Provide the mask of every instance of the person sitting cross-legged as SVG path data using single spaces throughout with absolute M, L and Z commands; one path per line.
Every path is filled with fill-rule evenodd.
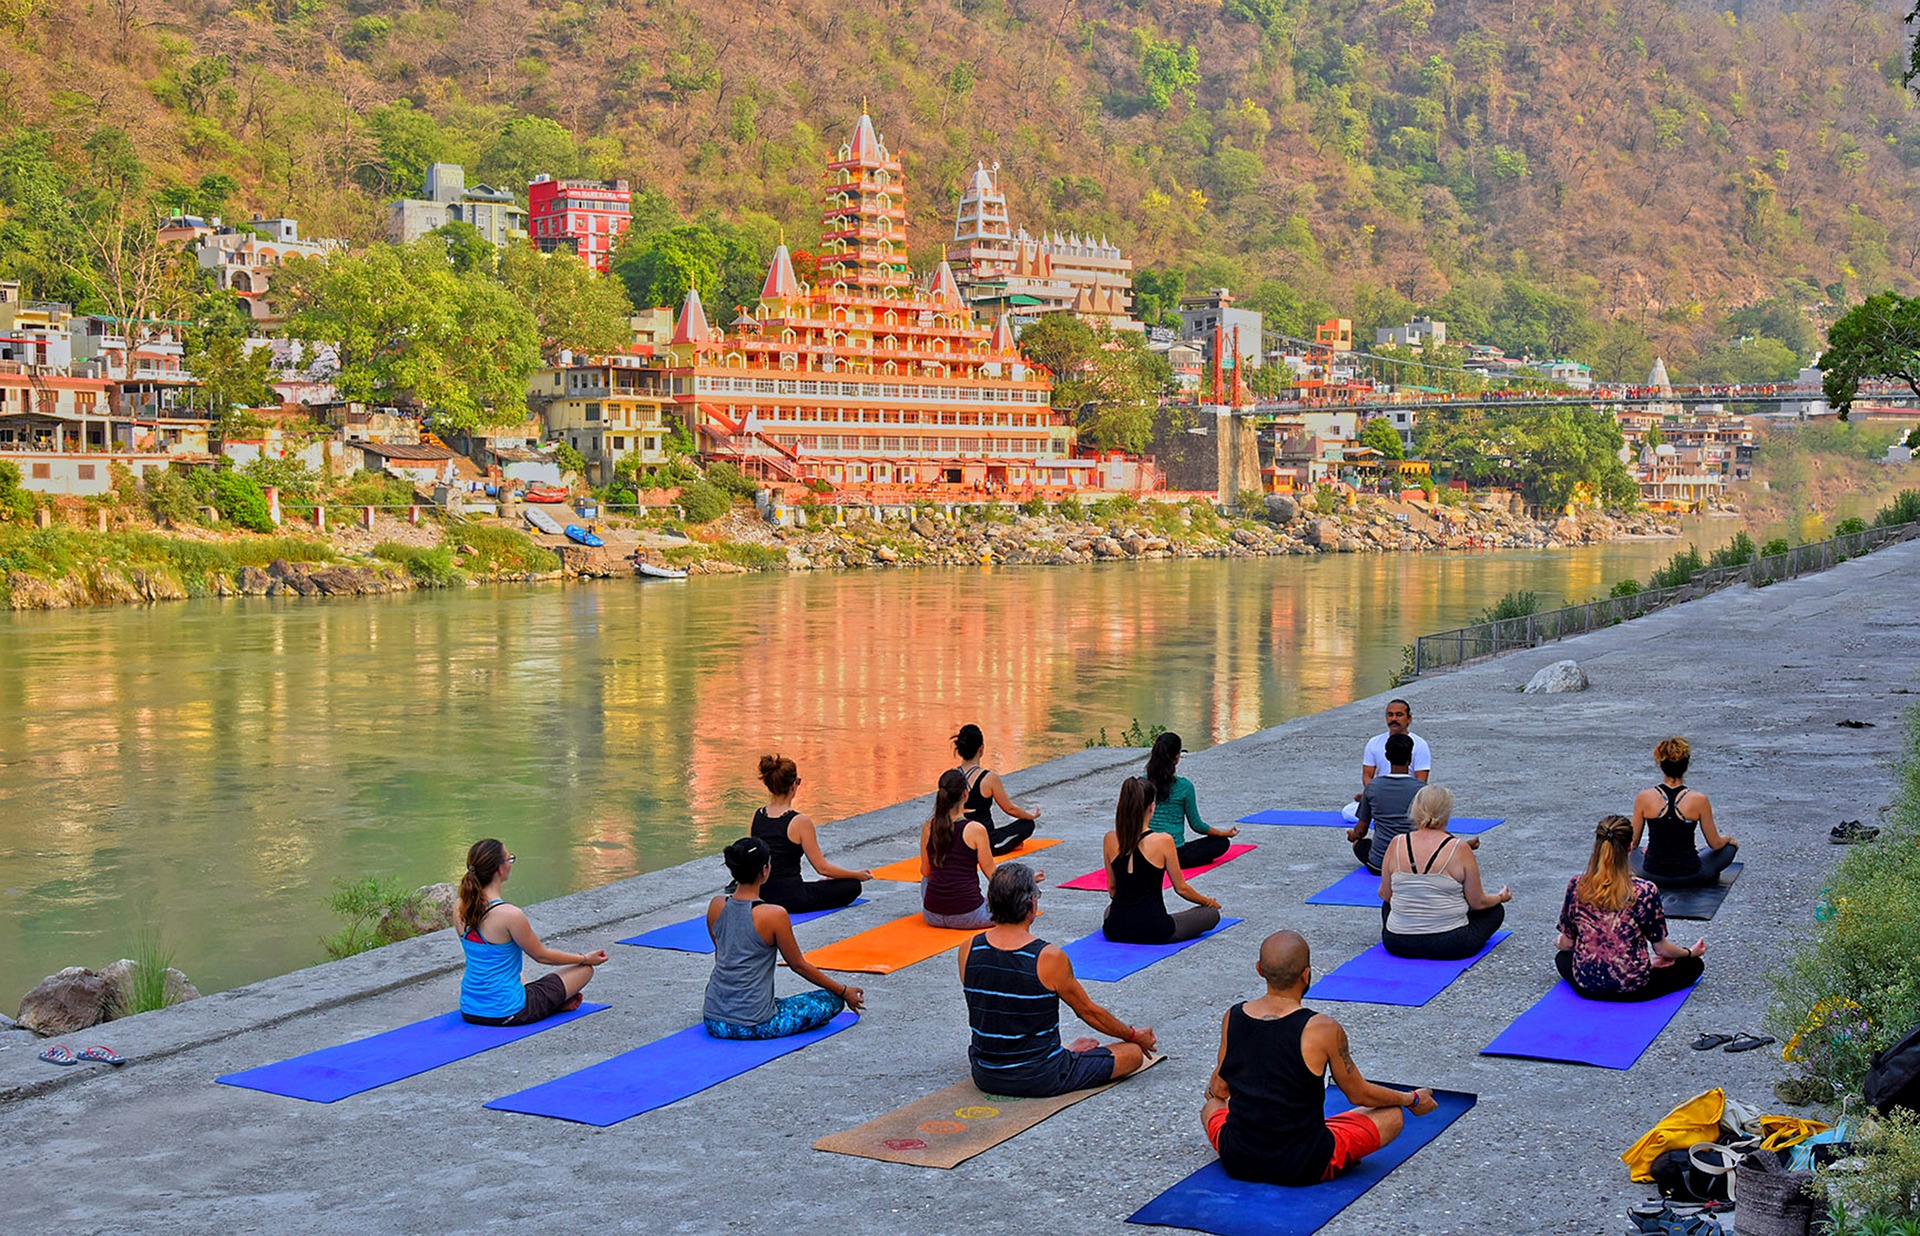
M 1380 874 L 1386 853 L 1393 840 L 1411 829 L 1410 808 L 1415 795 L 1424 787 L 1424 780 L 1416 777 L 1408 770 L 1414 746 L 1411 735 L 1395 733 L 1388 736 L 1383 744 L 1389 769 L 1369 779 L 1360 796 L 1357 822 L 1347 833 L 1355 858 L 1374 874 Z
M 1628 855 L 1633 823 L 1626 816 L 1608 815 L 1599 821 L 1587 871 L 1569 882 L 1559 921 L 1556 962 L 1559 973 L 1583 998 L 1612 1001 L 1647 1001 L 1693 985 L 1704 973 L 1705 940 L 1686 948 L 1669 939 L 1660 893 L 1652 882 L 1632 876 Z
M 1405 1111 L 1423 1117 L 1439 1107 L 1429 1087 L 1406 1092 L 1368 1082 L 1354 1064 L 1346 1033 L 1337 1020 L 1307 1008 L 1302 1003 L 1312 977 L 1309 945 L 1300 934 L 1281 930 L 1261 943 L 1257 970 L 1266 983 L 1265 995 L 1233 1006 L 1224 1016 L 1216 1068 L 1209 1082 L 1202 1111 L 1204 1129 L 1229 1177 L 1293 1187 L 1331 1179 L 1395 1139 L 1403 1129 Z M 1355 1108 L 1330 1118 L 1323 1114 L 1327 1072 Z
M 1180 854 L 1172 839 L 1147 827 L 1154 809 L 1154 790 L 1146 779 L 1129 777 L 1121 786 L 1114 830 L 1105 835 L 1104 848 L 1110 900 L 1103 924 L 1103 933 L 1109 941 L 1140 944 L 1163 944 L 1196 939 L 1220 923 L 1219 901 L 1195 891 L 1185 879 Z M 1166 909 L 1162 886 L 1164 881 L 1194 907 L 1170 914 Z
M 764 839 L 748 836 L 731 843 L 724 852 L 725 863 L 736 884 L 734 892 L 713 897 L 705 919 L 714 945 L 714 965 L 705 994 L 703 1016 L 706 1032 L 714 1038 L 756 1040 L 788 1037 L 823 1027 L 845 1008 L 863 1012 L 865 995 L 859 987 L 837 983 L 807 960 L 796 941 L 788 911 L 760 900 L 761 889 L 771 873 L 772 854 Z M 820 989 L 784 998 L 775 997 L 774 970 L 777 953 L 794 973 Z
M 973 1036 L 969 1052 L 972 1080 L 984 1093 L 1013 1096 L 1050 1097 L 1101 1085 L 1139 1070 L 1157 1041 L 1151 1028 L 1129 1026 L 1090 997 L 1075 976 L 1064 950 L 1035 936 L 1030 929 L 1038 913 L 1039 888 L 1033 872 L 1022 862 L 1000 864 L 988 883 L 987 904 L 994 924 L 958 950 L 959 971 Z M 1120 1040 L 1106 1045 L 1087 1037 L 1062 1045 L 1059 1033 L 1060 1003 L 1063 999 L 1088 1026 Z
M 1709 796 L 1686 786 L 1684 779 L 1690 765 L 1691 747 L 1685 738 L 1675 736 L 1659 742 L 1653 755 L 1663 774 L 1663 783 L 1641 791 L 1634 799 L 1630 856 L 1633 874 L 1666 889 L 1715 884 L 1740 850 L 1736 838 L 1718 830 Z M 1694 844 L 1695 828 L 1706 845 L 1696 851 Z M 1639 848 L 1644 834 L 1646 850 Z
M 1485 891 L 1474 849 L 1447 831 L 1455 799 L 1446 787 L 1429 784 L 1414 797 L 1409 813 L 1415 826 L 1387 849 L 1379 891 L 1383 904 L 1383 948 L 1396 957 L 1431 960 L 1463 960 L 1478 954 L 1504 922 L 1504 904 L 1513 898 L 1509 887 L 1490 894 Z

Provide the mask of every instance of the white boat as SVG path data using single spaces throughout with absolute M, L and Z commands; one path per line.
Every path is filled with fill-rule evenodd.
M 684 580 L 688 578 L 688 572 L 682 569 L 668 567 L 637 559 L 635 565 L 637 573 L 643 577 L 672 580 Z
M 524 512 L 525 518 L 537 531 L 556 536 L 564 536 L 564 529 L 548 512 L 537 507 L 527 507 Z

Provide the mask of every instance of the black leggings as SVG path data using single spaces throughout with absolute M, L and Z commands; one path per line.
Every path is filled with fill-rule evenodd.
M 1171 914 L 1172 933 L 1163 939 L 1151 941 L 1131 939 L 1120 942 L 1141 943 L 1176 943 L 1194 939 L 1213 929 L 1220 921 L 1220 911 L 1211 907 L 1198 906 Z M 1110 940 L 1114 939 L 1103 924 L 1103 932 Z
M 1185 869 L 1207 865 L 1220 859 L 1229 847 L 1229 841 L 1225 836 L 1207 835 L 1178 846 L 1177 854 L 1181 867 Z
M 1438 933 L 1401 934 L 1385 930 L 1385 922 L 1391 906 L 1382 906 L 1382 945 L 1388 953 L 1401 958 L 1431 960 L 1464 960 L 1477 954 L 1504 922 L 1505 908 L 1501 903 L 1481 910 L 1469 910 L 1467 925 Z
M 1699 980 L 1705 970 L 1702 958 L 1691 956 L 1674 960 L 1671 965 L 1653 967 L 1648 983 L 1641 988 L 1625 993 L 1610 993 L 1587 991 L 1573 981 L 1571 951 L 1563 950 L 1556 953 L 1556 967 L 1560 975 L 1584 999 L 1609 1002 L 1635 1002 L 1651 1000 L 1688 987 Z
M 861 893 L 862 881 L 842 878 L 813 881 L 800 880 L 777 883 L 769 881 L 762 888 L 760 899 L 770 904 L 781 906 L 793 914 L 840 908 L 849 904 Z
M 1643 869 L 1643 851 L 1636 850 L 1630 851 L 1630 865 L 1634 875 L 1648 880 L 1661 887 L 1694 887 L 1718 883 L 1722 873 L 1733 861 L 1737 853 L 1737 844 L 1727 844 L 1717 850 L 1702 848 L 1698 852 L 1700 870 L 1695 874 L 1680 876 L 1650 874 Z
M 1010 818 L 1004 825 L 989 825 L 990 851 L 997 857 L 1003 856 L 1017 848 L 1034 834 L 1034 821 Z
M 1352 843 L 1352 851 L 1357 861 L 1370 872 L 1375 875 L 1381 874 L 1381 869 L 1374 866 L 1371 860 L 1371 852 L 1374 838 L 1369 834 Z

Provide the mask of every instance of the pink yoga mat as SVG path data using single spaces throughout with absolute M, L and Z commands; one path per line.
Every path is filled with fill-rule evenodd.
M 1108 887 L 1107 870 L 1103 868 L 1060 884 L 1061 888 L 1081 890 L 1106 891 Z M 1221 858 L 1211 863 L 1185 870 L 1183 874 L 1189 878 L 1213 869 L 1256 848 L 1256 844 L 1236 844 L 1229 846 Z M 1163 879 L 1163 888 L 1172 888 L 1171 875 Z

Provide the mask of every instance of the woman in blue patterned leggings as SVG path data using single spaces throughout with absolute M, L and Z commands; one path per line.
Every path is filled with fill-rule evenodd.
M 707 924 L 715 945 L 715 966 L 705 994 L 704 1025 L 710 1036 L 725 1039 L 769 1039 L 785 1037 L 821 1028 L 844 1008 L 863 1011 L 865 995 L 860 988 L 837 983 L 807 961 L 794 938 L 790 916 L 784 908 L 759 901 L 760 890 L 770 871 L 771 853 L 765 841 L 749 835 L 728 846 L 723 857 L 737 886 L 732 894 L 714 897 L 707 912 Z M 776 1000 L 773 973 L 776 955 L 785 959 L 792 972 L 821 989 Z

